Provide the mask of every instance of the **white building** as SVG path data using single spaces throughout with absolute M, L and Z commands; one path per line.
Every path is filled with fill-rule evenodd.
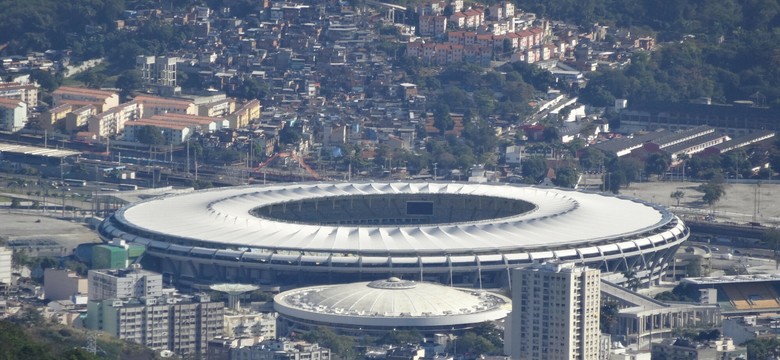
M 88 296 L 90 301 L 147 297 L 157 297 L 162 295 L 162 286 L 163 282 L 161 274 L 135 268 L 128 269 L 118 269 L 90 270 L 88 274 Z
M 510 165 L 514 165 L 516 166 L 521 164 L 522 150 L 521 146 L 514 145 L 506 147 L 505 156 L 505 160 L 506 164 Z
M 27 104 L 28 110 L 38 106 L 38 101 L 39 87 L 36 83 L 30 84 L 25 84 L 14 82 L 8 83 L 0 83 L 0 98 L 5 98 L 24 101 Z
M 297 359 L 301 360 L 305 359 L 312 360 L 326 360 L 330 359 L 330 349 L 321 347 L 317 343 L 312 344 L 301 341 L 293 341 L 282 339 L 277 340 L 272 340 L 264 341 L 253 346 L 231 349 L 230 356 L 230 360 L 286 360 Z
M 346 335 L 359 336 L 367 334 L 383 334 L 389 330 L 415 329 L 423 334 L 450 333 L 469 329 L 480 323 L 505 319 L 509 310 L 510 300 L 502 295 L 479 290 L 456 288 L 435 283 L 419 282 L 392 277 L 388 279 L 347 284 L 304 287 L 282 292 L 274 297 L 274 308 L 279 314 L 277 334 L 304 333 L 323 326 Z
M 226 337 L 235 338 L 252 337 L 260 340 L 273 339 L 277 337 L 277 313 L 263 313 L 255 312 L 247 313 L 243 312 L 239 313 L 231 312 L 224 315 L 224 333 Z
M 224 302 L 211 302 L 208 296 L 183 297 L 162 296 L 164 297 L 135 298 L 126 300 L 110 299 L 88 302 L 86 328 L 100 330 L 120 339 L 135 342 L 155 350 L 170 350 L 180 355 L 187 356 L 205 352 L 209 340 L 223 334 Z
M 536 263 L 526 268 L 512 269 L 512 307 L 511 322 L 505 334 L 506 353 L 514 359 L 568 360 L 572 359 L 595 360 L 599 359 L 600 335 L 599 323 L 600 303 L 600 270 L 576 266 L 572 263 Z
M 0 246 L 0 282 L 6 285 L 10 285 L 12 282 L 12 257 L 13 251 L 9 248 Z
M 27 113 L 27 104 L 21 100 L 0 98 L 0 130 L 16 132 L 20 130 L 24 127 L 28 120 Z

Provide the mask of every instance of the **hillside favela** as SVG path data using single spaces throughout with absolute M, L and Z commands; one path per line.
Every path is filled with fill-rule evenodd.
M 0 0 L 0 360 L 180 359 L 185 360 L 780 360 L 780 65 L 780 0 Z

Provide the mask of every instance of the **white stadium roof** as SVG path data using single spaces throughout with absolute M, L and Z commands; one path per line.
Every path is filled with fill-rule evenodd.
M 287 250 L 317 253 L 352 253 L 384 255 L 393 254 L 439 254 L 504 252 L 516 249 L 559 249 L 599 243 L 603 245 L 606 240 L 618 240 L 649 231 L 674 217 L 669 211 L 639 201 L 593 193 L 570 190 L 503 184 L 404 182 L 367 182 L 363 183 L 310 183 L 262 185 L 214 189 L 147 200 L 121 210 L 114 216 L 124 226 L 163 236 L 176 242 L 194 241 L 203 246 L 211 243 L 216 247 Z M 334 225 L 294 222 L 255 216 L 250 213 L 254 208 L 295 201 L 347 196 L 384 194 L 432 194 L 479 195 L 526 201 L 536 206 L 533 210 L 504 218 L 435 224 L 357 225 Z

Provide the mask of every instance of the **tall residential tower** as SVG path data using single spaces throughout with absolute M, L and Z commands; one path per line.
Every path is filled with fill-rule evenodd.
M 571 263 L 543 263 L 512 270 L 512 298 L 513 302 L 510 326 L 506 333 L 507 352 L 513 359 L 568 360 L 574 359 L 597 360 L 599 356 L 600 270 L 576 266 Z

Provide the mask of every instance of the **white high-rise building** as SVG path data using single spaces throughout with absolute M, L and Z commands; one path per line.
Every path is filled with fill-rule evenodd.
M 532 265 L 526 268 L 512 270 L 512 306 L 511 323 L 506 332 L 506 351 L 512 359 L 569 360 L 575 359 L 590 360 L 599 360 L 600 270 L 576 266 L 570 263 L 545 263 Z
M 90 270 L 88 273 L 88 296 L 90 301 L 136 298 L 146 297 L 147 298 L 158 297 L 162 295 L 163 281 L 161 274 L 136 268 L 120 269 Z
M 0 246 L 0 283 L 2 283 L 6 286 L 10 286 L 12 282 L 12 257 L 13 253 L 12 249 Z

